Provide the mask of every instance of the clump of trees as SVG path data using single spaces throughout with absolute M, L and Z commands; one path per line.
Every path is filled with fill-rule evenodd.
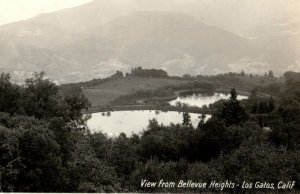
M 131 73 L 126 75 L 126 77 L 129 76 L 147 77 L 159 77 L 164 78 L 168 77 L 168 76 L 167 72 L 161 69 L 142 69 L 142 67 L 135 67 L 137 68 L 132 68 Z
M 253 103 L 253 104 L 251 108 L 251 113 L 256 114 L 261 114 L 270 113 L 275 110 L 275 105 L 274 101 L 272 97 L 271 97 L 267 99 L 256 99 Z

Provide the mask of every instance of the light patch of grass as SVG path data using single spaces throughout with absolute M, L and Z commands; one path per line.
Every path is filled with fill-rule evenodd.
M 109 103 L 121 96 L 128 95 L 132 94 L 140 90 L 155 90 L 162 87 L 178 85 L 188 83 L 188 81 L 174 79 L 164 78 L 141 78 L 135 77 L 133 78 L 128 78 L 112 80 L 92 87 L 83 89 L 84 95 L 89 99 L 93 106 L 106 106 L 111 104 Z

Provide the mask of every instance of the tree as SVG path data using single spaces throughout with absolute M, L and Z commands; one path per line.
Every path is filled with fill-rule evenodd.
M 50 120 L 55 117 L 59 117 L 63 118 L 66 123 L 71 122 L 75 122 L 75 125 L 83 125 L 82 115 L 81 111 L 85 109 L 86 111 L 90 105 L 86 97 L 85 98 L 82 94 L 62 97 L 58 93 L 58 87 L 54 83 L 47 79 L 45 73 L 41 72 L 42 73 L 35 73 L 33 77 L 25 80 L 25 85 L 22 94 L 21 103 L 22 101 L 22 107 L 24 110 L 24 114 L 29 116 L 33 116 L 40 119 Z
M 206 116 L 205 114 L 201 114 L 203 115 L 199 116 L 200 120 L 198 124 L 197 129 L 199 129 L 204 125 Z
M 289 152 L 283 149 L 276 149 L 272 146 L 266 143 L 262 144 L 263 143 L 257 144 L 256 141 L 244 143 L 239 149 L 234 151 L 230 154 L 225 156 L 218 159 L 218 163 L 222 163 L 223 166 L 222 171 L 227 177 L 229 179 L 233 181 L 246 180 L 250 182 L 254 182 L 258 181 L 263 182 L 278 182 L 284 180 L 290 180 L 291 178 L 294 180 L 299 180 L 299 168 L 295 168 L 295 166 L 299 165 L 299 159 L 295 158 L 299 157 L 299 152 Z M 253 190 L 249 189 L 250 193 L 257 193 Z M 266 191 L 260 190 L 267 193 L 271 191 L 265 190 Z M 283 171 L 282 166 L 285 166 Z
M 20 87 L 19 86 L 12 83 L 11 84 L 10 77 L 10 76 L 11 75 L 2 73 L 0 77 L 0 111 L 3 112 L 7 112 L 11 114 L 18 113 L 19 113 L 22 111 L 20 106 L 21 92 L 22 92 Z
M 95 153 L 87 137 L 81 137 L 77 143 L 73 152 L 72 153 L 71 159 L 69 163 L 69 170 L 71 181 L 70 187 L 67 191 L 80 192 L 116 192 L 115 188 L 118 183 L 118 179 L 115 172 L 114 168 L 108 165 L 103 159 L 97 158 Z
M 64 102 L 66 102 L 69 108 L 68 112 L 69 114 L 68 122 L 69 121 L 76 121 L 77 123 L 77 124 L 81 125 L 84 123 L 84 119 L 83 119 L 81 111 L 83 110 L 87 111 L 88 107 L 91 105 L 87 98 L 83 95 L 79 95 L 81 96 L 76 96 L 66 97 L 64 100 Z
M 240 74 L 240 75 L 244 77 L 245 76 L 245 72 L 242 70 Z
M 167 72 L 161 69 L 143 69 L 140 67 L 136 67 L 138 68 L 134 68 L 131 70 L 131 74 L 132 76 L 147 77 L 168 77 L 168 76 Z
M 237 93 L 235 89 L 231 89 L 231 95 L 229 99 L 223 103 L 223 106 L 222 111 L 220 116 L 224 121 L 227 126 L 234 124 L 238 124 L 247 120 L 248 116 L 246 113 L 244 108 L 242 107 L 237 99 Z
M 294 82 L 299 81 L 300 79 L 300 73 L 296 72 L 288 71 L 289 72 L 285 72 L 283 76 L 284 77 L 286 81 L 286 85 L 288 86 Z
M 25 80 L 24 97 L 23 101 L 23 105 L 26 115 L 33 116 L 34 116 L 39 119 L 45 119 L 53 117 L 55 112 L 55 108 L 59 103 L 58 91 L 58 87 L 48 79 L 47 79 L 45 74 L 46 73 L 43 72 L 39 73 L 35 73 L 33 77 Z
M 191 79 L 193 77 L 189 74 L 185 74 L 181 77 L 184 79 Z
M 0 150 L 0 192 L 12 192 L 16 190 L 16 187 L 19 174 L 20 176 L 20 172 L 24 167 L 24 166 L 21 162 L 19 140 L 18 138 L 19 134 L 18 132 L 7 128 L 0 125 L 0 145 L 1 143 Z
M 191 121 L 191 117 L 189 113 L 187 112 L 183 112 L 183 121 L 182 125 L 186 127 L 188 127 L 192 126 Z
M 272 70 L 269 70 L 268 74 L 268 78 L 274 78 L 274 74 Z
M 197 150 L 195 150 L 195 155 L 202 161 L 207 161 L 213 158 L 214 158 L 218 157 L 224 146 L 224 139 L 226 132 L 226 128 L 223 121 L 217 118 L 217 117 L 213 117 L 210 119 L 199 128 L 197 130 L 198 134 L 197 135 L 198 139 L 197 144 Z
M 49 130 L 47 123 L 31 117 L 23 116 L 14 116 L 6 117 L 3 114 L 0 123 L 0 142 L 1 146 L 0 151 L 0 171 L 1 176 L 0 181 L 0 185 L 2 191 L 26 192 L 43 192 L 54 192 L 61 191 L 63 182 L 62 180 L 63 174 L 61 163 L 61 154 L 58 143 L 55 140 L 53 131 Z
M 123 72 L 121 71 L 116 71 L 116 73 L 114 75 L 110 76 L 110 79 L 120 79 L 124 78 Z

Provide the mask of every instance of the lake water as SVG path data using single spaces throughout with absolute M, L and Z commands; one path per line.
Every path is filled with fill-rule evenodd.
M 111 112 L 109 117 L 106 112 L 104 116 L 102 113 L 93 113 L 92 118 L 87 121 L 87 125 L 91 130 L 93 132 L 97 131 L 101 131 L 108 134 L 109 136 L 113 136 L 118 135 L 122 132 L 127 135 L 131 135 L 133 133 L 131 132 L 138 133 L 145 129 L 146 129 L 149 123 L 149 120 L 153 119 L 157 120 L 159 124 L 169 125 L 171 123 L 177 124 L 177 123 L 181 124 L 183 120 L 182 113 L 170 111 L 168 112 L 160 112 L 144 110 L 145 111 L 119 111 Z M 201 119 L 198 118 L 199 114 L 194 114 L 190 113 L 192 125 L 196 127 Z M 211 116 L 207 114 L 206 119 L 207 119 Z
M 133 133 L 133 132 L 137 134 L 143 130 L 147 128 L 150 119 L 156 119 L 159 124 L 169 125 L 171 123 L 177 124 L 181 124 L 183 120 L 182 113 L 175 112 L 171 111 L 168 112 L 141 110 L 138 111 L 120 111 L 110 112 L 109 116 L 105 113 L 93 113 L 91 118 L 87 122 L 88 127 L 93 132 L 98 131 L 102 131 L 110 136 L 114 136 L 118 135 L 122 132 L 129 136 Z M 171 105 L 175 105 L 177 101 L 178 102 L 185 103 L 191 106 L 195 106 L 202 107 L 203 105 L 207 105 L 221 99 L 228 99 L 230 95 L 228 94 L 216 93 L 210 96 L 201 94 L 195 94 L 187 96 L 178 97 L 178 98 L 170 102 Z M 199 118 L 200 114 L 194 114 L 190 113 L 192 125 L 195 127 L 197 126 L 200 120 Z M 238 98 L 239 100 L 248 98 L 244 96 L 239 95 Z M 206 115 L 206 121 L 210 116 L 211 115 Z
M 200 94 L 196 94 L 184 96 L 180 96 L 176 99 L 169 102 L 171 105 L 175 106 L 177 102 L 188 104 L 188 105 L 193 106 L 201 107 L 204 105 L 208 105 L 222 99 L 228 99 L 230 96 L 230 94 L 219 93 L 215 93 L 212 95 Z M 249 97 L 245 96 L 239 95 L 237 97 L 238 100 L 246 99 Z

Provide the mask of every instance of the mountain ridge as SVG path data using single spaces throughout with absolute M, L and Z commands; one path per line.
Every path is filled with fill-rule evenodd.
M 219 28 L 205 24 L 192 16 L 180 13 L 168 11 L 140 11 L 121 16 L 104 23 L 96 18 L 91 23 L 85 24 L 86 18 L 82 17 L 80 22 L 74 19 L 77 27 L 72 27 L 72 21 L 64 21 L 70 19 L 62 17 L 65 12 L 70 13 L 91 7 L 95 1 L 83 6 L 41 15 L 26 21 L 0 27 L 0 42 L 2 46 L 0 50 L 0 67 L 8 69 L 15 67 L 16 71 L 32 72 L 45 70 L 51 77 L 59 82 L 83 81 L 92 78 L 103 77 L 117 70 L 127 71 L 136 66 L 141 66 L 145 68 L 161 68 L 175 75 L 181 75 L 186 73 L 195 74 L 214 74 L 231 71 L 239 71 L 243 69 L 252 73 L 264 73 L 260 68 L 268 66 L 269 69 L 275 69 L 277 73 L 285 70 L 275 63 L 273 59 L 281 51 L 272 40 L 267 44 L 274 44 L 276 48 L 266 46 Z M 297 55 L 284 54 L 292 59 L 279 59 L 280 63 L 287 61 L 292 64 Z M 295 45 L 287 45 L 289 52 L 294 50 Z M 300 67 L 297 63 L 290 67 Z M 64 26 L 65 22 L 69 24 Z

